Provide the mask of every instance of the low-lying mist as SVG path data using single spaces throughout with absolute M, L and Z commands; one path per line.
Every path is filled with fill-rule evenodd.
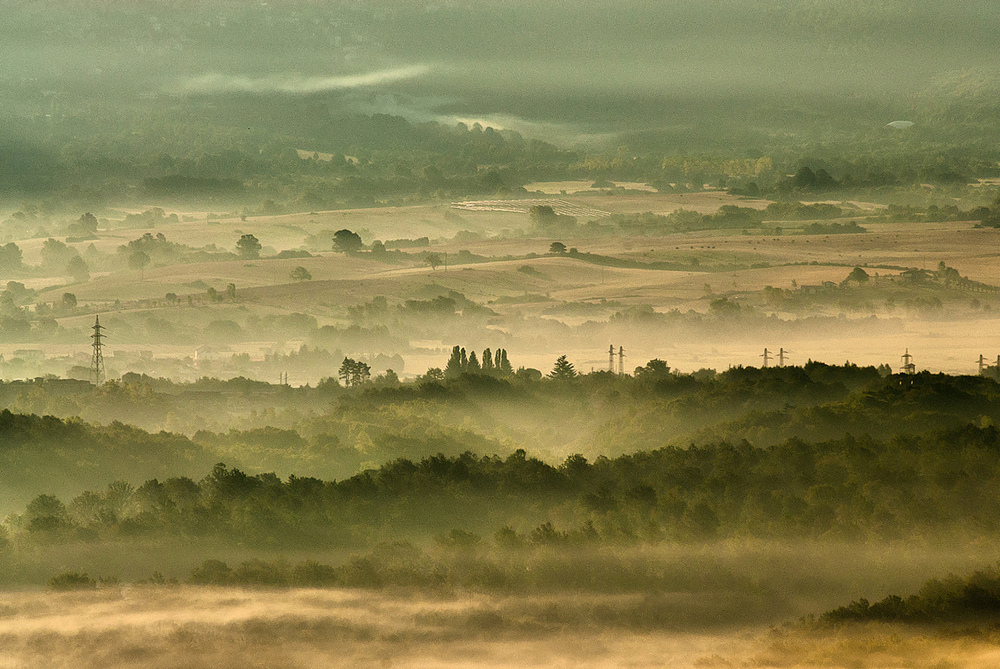
M 569 594 L 557 597 L 497 597 L 470 595 L 443 597 L 351 591 L 250 591 L 225 588 L 139 587 L 66 594 L 30 593 L 5 594 L 0 599 L 0 664 L 28 669 L 58 666 L 99 669 L 137 668 L 235 669 L 253 666 L 286 669 L 309 669 L 332 666 L 369 667 L 483 666 L 494 667 L 580 667 L 663 666 L 679 667 L 800 666 L 983 667 L 995 666 L 998 655 L 993 640 L 878 624 L 817 628 L 805 625 L 771 629 L 755 624 L 680 630 L 669 625 L 671 614 L 689 607 L 658 607 L 649 600 Z M 621 612 L 653 617 L 663 624 L 651 628 L 608 625 L 607 619 Z
M 250 592 L 225 589 L 132 589 L 117 592 L 65 595 L 5 595 L 0 631 L 4 639 L 0 662 L 30 669 L 60 665 L 87 668 L 150 667 L 231 668 L 255 666 L 284 668 L 418 666 L 564 666 L 568 659 L 578 666 L 618 666 L 622 661 L 650 663 L 668 661 L 674 666 L 696 666 L 698 659 L 736 648 L 745 653 L 750 645 L 745 638 L 725 633 L 631 632 L 605 629 L 587 619 L 586 612 L 608 610 L 622 602 L 590 597 L 504 599 L 468 596 L 445 600 L 412 596 L 397 598 L 367 593 L 306 591 Z M 580 623 L 566 623 L 583 612 Z

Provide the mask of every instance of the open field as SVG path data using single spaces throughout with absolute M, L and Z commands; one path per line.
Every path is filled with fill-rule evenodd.
M 606 368 L 606 345 L 624 346 L 631 368 L 657 356 L 680 370 L 760 364 L 763 349 L 791 351 L 788 361 L 818 360 L 893 365 L 907 347 L 917 358 L 918 367 L 955 373 L 971 373 L 980 354 L 994 358 L 997 297 L 992 293 L 951 294 L 939 308 L 929 310 L 904 300 L 798 300 L 796 309 L 770 304 L 761 296 L 771 288 L 803 295 L 803 287 L 840 284 L 854 266 L 864 266 L 875 281 L 896 277 L 905 267 L 934 271 L 942 261 L 972 281 L 1000 286 L 1000 230 L 973 228 L 972 222 L 922 223 L 860 221 L 869 232 L 857 234 L 799 234 L 796 222 L 785 223 L 784 235 L 734 229 L 705 230 L 646 237 L 574 235 L 543 237 L 524 235 L 531 223 L 525 211 L 492 211 L 488 200 L 468 211 L 444 204 L 209 219 L 204 211 L 177 211 L 178 219 L 148 230 L 112 228 L 93 242 L 99 260 L 88 281 L 77 283 L 49 275 L 16 278 L 39 292 L 36 299 L 56 304 L 67 291 L 80 303 L 75 313 L 55 315 L 61 327 L 83 333 L 94 313 L 114 312 L 131 324 L 126 332 L 109 332 L 109 343 L 123 351 L 151 351 L 154 358 L 173 358 L 213 339 L 196 334 L 213 321 L 229 321 L 252 332 L 254 319 L 300 313 L 314 317 L 319 326 L 347 327 L 354 322 L 348 311 L 384 295 L 391 309 L 456 293 L 494 312 L 486 321 L 452 327 L 385 322 L 402 341 L 436 340 L 437 347 L 397 346 L 408 376 L 444 364 L 437 351 L 458 342 L 507 348 L 519 364 L 547 371 L 556 353 L 568 355 L 581 371 Z M 681 207 L 708 214 L 725 204 L 765 208 L 767 200 L 743 200 L 718 191 L 679 194 L 620 191 L 609 194 L 581 191 L 566 183 L 536 184 L 541 192 L 567 192 L 551 199 L 577 211 L 669 213 Z M 630 310 L 707 314 L 720 297 L 790 322 L 818 315 L 843 319 L 837 328 L 802 326 L 775 328 L 747 325 L 738 337 L 729 329 L 712 334 L 677 325 L 668 329 L 611 322 L 612 317 Z M 197 249 L 209 244 L 230 251 L 241 234 L 254 234 L 264 246 L 263 258 L 188 262 L 158 260 L 143 271 L 125 268 L 117 247 L 148 232 Z M 428 237 L 427 246 L 408 247 L 379 259 L 367 253 L 347 255 L 330 251 L 332 230 L 356 230 L 364 241 Z M 307 339 L 300 334 L 271 339 L 247 333 L 224 349 L 257 357 Z M 47 355 L 88 355 L 88 339 L 0 344 L 0 352 L 9 358 L 18 349 L 39 349 Z M 41 239 L 19 241 L 27 264 L 40 262 Z M 169 332 L 156 330 L 162 320 L 186 327 L 186 342 L 171 341 Z M 274 259 L 266 255 L 307 245 L 313 257 Z M 206 290 L 223 293 L 230 284 L 236 286 L 236 299 L 206 303 Z M 433 269 L 422 262 L 425 253 L 438 253 L 443 264 Z M 580 253 L 549 254 L 549 246 L 557 241 Z M 303 267 L 311 280 L 292 281 L 291 271 Z M 851 321 L 878 317 L 852 333 Z M 72 244 L 83 254 L 89 241 Z M 179 296 L 177 303 L 164 300 L 167 293 Z M 496 201 L 502 210 L 515 201 Z
M 894 365 L 905 348 L 916 354 L 918 367 L 955 373 L 973 373 L 978 356 L 994 357 L 996 320 L 988 310 L 1000 304 L 992 294 L 972 295 L 935 313 L 918 315 L 904 304 L 865 303 L 855 307 L 819 302 L 802 314 L 760 304 L 766 286 L 794 292 L 804 286 L 840 284 L 854 265 L 865 266 L 873 277 L 894 277 L 904 268 L 934 270 L 941 261 L 972 280 L 1000 286 L 1000 230 L 974 229 L 971 223 L 862 222 L 868 233 L 802 235 L 791 222 L 783 235 L 745 234 L 738 230 L 707 230 L 650 237 L 591 236 L 525 237 L 520 231 L 530 226 L 527 214 L 508 211 L 460 211 L 442 204 L 210 220 L 201 212 L 179 212 L 179 221 L 149 230 L 114 229 L 93 242 L 99 253 L 113 254 L 120 245 L 147 232 L 197 248 L 210 243 L 230 250 L 241 233 L 255 234 L 267 249 L 298 249 L 313 235 L 320 243 L 330 231 L 346 228 L 360 232 L 365 240 L 430 237 L 429 246 L 407 249 L 380 262 L 368 254 L 346 255 L 323 249 L 303 258 L 156 263 L 144 270 L 94 271 L 88 282 L 66 284 L 57 277 L 26 278 L 24 284 L 39 291 L 38 299 L 56 302 L 66 291 L 74 293 L 84 313 L 58 316 L 60 326 L 84 332 L 93 313 L 115 311 L 131 322 L 157 319 L 190 324 L 187 344 L 166 341 L 153 329 L 147 335 L 109 333 L 109 342 L 120 350 L 152 351 L 154 358 L 173 358 L 211 340 L 190 334 L 215 319 L 244 324 L 248 318 L 300 313 L 315 317 L 319 325 L 349 326 L 348 309 L 385 295 L 391 307 L 455 292 L 496 312 L 475 339 L 502 341 L 521 365 L 547 370 L 556 352 L 565 353 L 583 371 L 606 368 L 606 344 L 625 347 L 631 367 L 658 356 L 680 370 L 760 364 L 763 348 L 790 350 L 789 361 L 819 360 Z M 791 321 L 811 314 L 846 318 L 834 333 L 827 328 L 789 327 L 780 333 L 749 326 L 741 335 L 682 333 L 675 329 L 658 336 L 655 328 L 609 324 L 594 337 L 572 335 L 587 322 L 603 323 L 627 309 L 710 313 L 712 301 L 724 297 Z M 681 207 L 710 214 L 724 203 L 763 208 L 767 201 L 743 201 L 720 192 L 665 194 L 634 192 L 600 195 L 560 188 L 570 194 L 557 197 L 575 207 L 627 212 L 669 212 Z M 402 335 L 408 341 L 434 340 L 434 348 L 415 345 L 399 350 L 411 375 L 443 364 L 439 351 L 470 335 L 427 328 Z M 49 355 L 88 355 L 88 339 L 76 342 L 0 345 L 0 352 L 9 358 L 18 349 L 37 348 Z M 260 357 L 267 350 L 288 350 L 288 342 L 250 337 L 227 348 Z M 203 300 L 209 286 L 219 292 L 235 284 L 238 298 L 213 305 Z M 25 263 L 38 262 L 42 240 L 23 240 Z M 581 256 L 548 254 L 555 240 L 580 251 Z M 446 262 L 433 270 L 421 261 L 423 252 L 439 253 Z M 849 323 L 875 314 L 882 324 L 867 323 L 852 337 Z M 304 267 L 312 279 L 295 282 L 289 276 L 295 267 Z M 168 292 L 180 296 L 178 304 L 163 301 Z M 454 238 L 462 229 L 475 234 Z M 81 253 L 89 243 L 76 243 Z
M 598 192 L 602 189 L 592 189 L 594 181 L 584 180 L 537 182 L 524 185 L 527 192 L 541 192 L 547 194 L 560 194 L 564 192 L 568 194 L 586 193 L 590 191 Z M 656 192 L 656 189 L 648 184 L 639 182 L 620 182 L 611 182 L 615 187 L 627 190 L 636 190 L 648 192 Z
M 912 267 L 933 269 L 941 260 L 977 281 L 1000 283 L 999 251 L 1000 231 L 989 229 L 974 229 L 967 223 L 913 225 L 869 224 L 869 234 L 823 235 L 748 236 L 721 232 L 684 233 L 661 237 L 586 239 L 507 239 L 433 243 L 427 250 L 455 255 L 460 249 L 491 257 L 515 256 L 521 260 L 469 265 L 453 259 L 448 268 L 429 269 L 416 257 L 399 267 L 360 256 L 349 258 L 330 252 L 315 254 L 314 258 L 269 259 L 187 264 L 149 268 L 141 282 L 135 271 L 100 277 L 73 290 L 80 299 L 109 301 L 161 296 L 164 291 L 196 292 L 184 284 L 199 280 L 213 284 L 235 281 L 238 287 L 288 285 L 290 290 L 313 291 L 310 284 L 291 285 L 287 275 L 294 266 L 305 266 L 316 281 L 339 280 L 366 282 L 392 281 L 401 275 L 438 280 L 450 271 L 474 272 L 489 268 L 503 274 L 524 264 L 547 269 L 554 261 L 562 265 L 584 263 L 570 258 L 528 258 L 529 253 L 545 254 L 551 241 L 561 241 L 584 252 L 608 255 L 642 263 L 664 261 L 691 266 L 692 282 L 722 281 L 718 293 L 757 290 L 765 285 L 788 288 L 793 278 L 800 284 L 844 278 L 840 275 L 854 265 Z M 586 265 L 575 273 L 560 268 L 547 286 L 559 290 L 563 282 L 579 279 L 599 287 L 602 273 L 616 273 L 623 285 L 662 285 L 656 271 Z M 719 264 L 767 264 L 773 267 L 724 271 L 706 271 L 698 267 L 711 265 L 713 261 Z M 509 285 L 475 291 L 479 295 L 505 295 L 504 289 L 518 289 Z M 658 298 L 665 301 L 679 296 L 666 286 Z M 174 230 L 161 230 L 173 241 Z M 892 274 L 894 270 L 871 270 Z
M 165 233 L 171 241 L 200 247 L 210 243 L 231 250 L 242 232 L 251 232 L 266 246 L 279 250 L 298 247 L 306 236 L 325 230 L 351 229 L 359 232 L 366 241 L 428 237 L 432 239 L 452 236 L 463 229 L 487 235 L 499 235 L 504 231 L 529 227 L 527 217 L 518 211 L 462 210 L 454 208 L 453 203 L 423 205 L 351 209 L 241 218 L 188 208 L 176 209 L 166 208 L 167 213 L 176 213 L 181 220 L 149 231 Z M 720 192 L 665 194 L 645 192 L 628 192 L 606 195 L 585 193 L 555 198 L 582 212 L 590 210 L 611 213 L 651 212 L 665 214 L 683 208 L 701 213 L 712 213 L 725 204 L 764 209 L 769 202 L 762 200 L 746 200 Z M 101 234 L 93 243 L 100 251 L 109 252 L 148 230 L 114 228 Z M 15 240 L 22 249 L 26 263 L 36 264 L 44 238 Z M 126 213 L 136 213 L 158 206 L 154 201 L 146 205 L 131 209 Z M 80 242 L 75 244 L 81 251 L 91 242 Z M 579 222 L 587 222 L 584 214 Z

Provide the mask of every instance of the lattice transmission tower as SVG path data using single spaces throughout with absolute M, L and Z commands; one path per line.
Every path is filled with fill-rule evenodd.
M 102 348 L 103 331 L 105 328 L 99 324 L 99 316 L 95 316 L 95 325 L 92 327 L 94 334 L 90 336 L 93 340 L 93 351 L 91 367 L 91 375 L 94 381 L 95 385 L 99 386 L 105 379 L 106 374 Z

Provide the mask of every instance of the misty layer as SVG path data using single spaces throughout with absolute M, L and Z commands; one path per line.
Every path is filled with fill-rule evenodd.
M 671 629 L 669 608 L 657 610 L 655 628 L 608 625 L 607 619 L 621 613 L 650 611 L 650 603 L 621 598 L 578 595 L 562 597 L 457 597 L 451 598 L 391 597 L 348 591 L 247 592 L 227 589 L 133 588 L 90 593 L 4 595 L 0 632 L 4 640 L 0 661 L 33 669 L 66 662 L 85 669 L 139 667 L 170 669 L 183 667 L 235 669 L 257 664 L 285 669 L 316 669 L 334 664 L 353 667 L 420 666 L 560 667 L 569 661 L 580 667 L 604 667 L 640 664 L 671 667 L 790 666 L 858 666 L 875 660 L 898 668 L 929 669 L 936 666 L 989 667 L 997 658 L 991 641 L 921 633 L 881 626 L 826 631 L 720 627 L 690 631 Z
M 462 597 L 448 599 L 411 597 L 400 599 L 350 591 L 242 592 L 225 589 L 131 589 L 93 594 L 5 596 L 0 631 L 4 639 L 0 660 L 24 667 L 42 667 L 66 660 L 78 667 L 208 667 L 228 669 L 256 664 L 291 669 L 336 665 L 353 667 L 455 665 L 559 667 L 570 657 L 583 666 L 615 665 L 623 657 L 688 666 L 714 652 L 752 654 L 747 642 L 710 632 L 678 633 L 603 627 L 602 619 L 619 611 L 642 610 L 644 605 L 627 599 L 575 596 L 562 599 Z

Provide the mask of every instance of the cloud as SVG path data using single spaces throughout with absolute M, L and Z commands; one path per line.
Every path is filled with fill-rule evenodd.
M 286 74 L 255 78 L 212 73 L 187 79 L 180 83 L 180 92 L 193 93 L 229 93 L 233 92 L 305 94 L 336 90 L 352 89 L 375 86 L 420 77 L 430 72 L 431 68 L 426 65 L 415 65 L 404 67 L 352 75 L 325 77 L 308 77 L 296 74 Z

